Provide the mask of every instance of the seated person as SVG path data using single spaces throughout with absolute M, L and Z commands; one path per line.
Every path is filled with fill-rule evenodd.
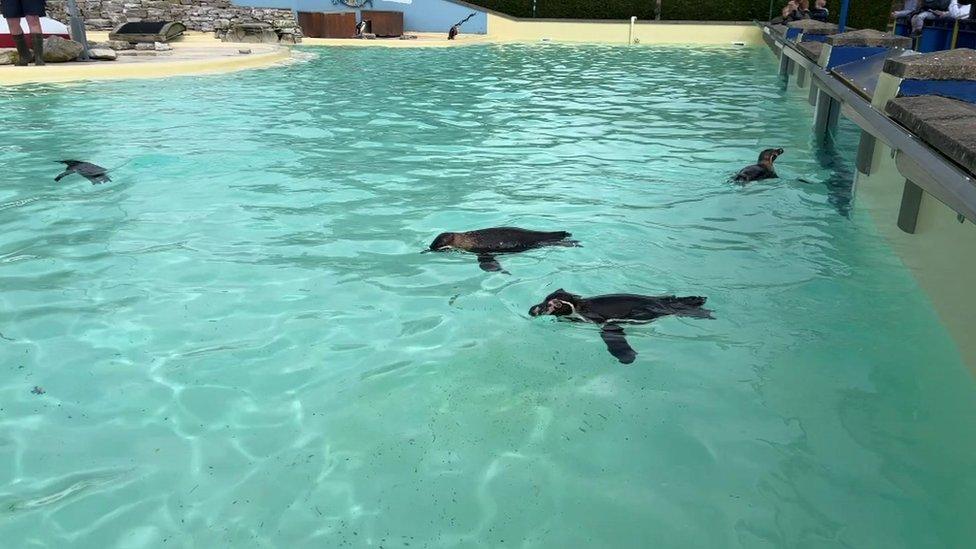
M 827 4 L 827 0 L 815 0 L 814 7 L 810 11 L 810 18 L 816 20 L 823 22 L 827 22 L 829 15 L 829 11 L 826 6 Z
M 925 21 L 929 19 L 933 19 L 948 16 L 951 3 L 958 1 L 956 0 L 922 0 L 922 9 L 916 14 L 911 17 L 911 22 L 913 34 L 917 35 L 921 34 Z
M 891 13 L 892 18 L 896 20 L 900 18 L 910 16 L 915 14 L 919 11 L 918 8 L 918 0 L 906 0 L 904 3 L 904 7 L 902 10 L 898 10 Z
M 791 21 L 797 21 L 810 18 L 809 4 L 809 0 L 789 0 L 788 4 L 783 9 L 781 13 L 784 24 Z

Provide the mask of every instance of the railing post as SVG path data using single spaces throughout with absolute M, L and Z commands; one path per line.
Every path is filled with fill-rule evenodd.
M 841 0 L 841 5 L 839 17 L 838 28 L 838 33 L 845 33 L 848 16 L 850 0 Z

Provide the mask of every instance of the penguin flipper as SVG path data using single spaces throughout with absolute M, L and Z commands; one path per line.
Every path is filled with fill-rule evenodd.
M 607 323 L 601 327 L 601 336 L 606 345 L 608 352 L 624 364 L 631 364 L 636 360 L 637 353 L 629 344 L 626 339 L 624 331 L 619 325 Z
M 486 272 L 501 272 L 505 274 L 509 274 L 508 272 L 503 270 L 500 264 L 492 254 L 482 253 L 484 254 L 478 254 L 479 267 Z
M 66 170 L 58 175 L 54 178 L 54 181 L 58 182 L 65 177 L 73 173 L 74 173 L 73 170 L 68 169 L 70 170 Z

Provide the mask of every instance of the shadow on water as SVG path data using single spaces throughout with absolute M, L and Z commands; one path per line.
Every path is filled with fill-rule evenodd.
M 828 203 L 834 207 L 841 216 L 849 219 L 852 207 L 854 174 L 848 162 L 839 149 L 838 145 L 834 139 L 828 139 L 814 145 L 813 149 L 814 157 L 818 165 L 828 173 L 828 177 L 821 182 L 826 188 L 828 195 Z

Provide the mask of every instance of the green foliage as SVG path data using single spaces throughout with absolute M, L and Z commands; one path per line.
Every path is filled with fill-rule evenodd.
M 871 28 L 881 30 L 886 30 L 889 22 L 892 5 L 892 0 L 851 0 L 848 18 L 848 26 L 855 28 Z M 828 0 L 828 8 L 831 13 L 831 20 L 836 23 L 840 9 L 840 0 Z
M 596 0 L 537 0 L 538 17 L 547 18 L 613 19 L 628 19 L 632 16 L 636 16 L 641 19 L 654 19 L 654 0 Z
M 632 16 L 636 16 L 642 19 L 653 19 L 654 0 L 535 0 L 536 17 L 542 18 L 589 19 L 628 19 Z M 518 17 L 533 18 L 533 0 L 474 0 L 469 2 L 483 7 Z
M 770 0 L 662 0 L 662 20 L 714 21 L 747 21 L 756 20 L 765 21 L 770 17 Z M 634 15 L 644 20 L 653 18 L 655 0 L 536 0 L 536 16 L 540 18 L 591 19 L 626 19 Z M 851 0 L 848 24 L 852 28 L 867 28 L 886 29 L 891 8 L 891 0 Z M 533 18 L 533 0 L 467 0 L 471 3 L 518 17 Z M 841 0 L 827 0 L 833 23 L 838 20 Z M 772 16 L 777 16 L 788 0 L 772 0 Z
M 712 21 L 748 21 L 757 20 L 764 21 L 769 19 L 771 5 L 769 0 L 725 0 L 720 2 L 705 0 L 662 0 L 662 20 Z M 777 16 L 787 0 L 774 0 L 772 4 L 773 15 Z
M 503 13 L 517 17 L 532 17 L 532 0 L 467 0 L 468 3 L 484 7 L 488 9 Z

